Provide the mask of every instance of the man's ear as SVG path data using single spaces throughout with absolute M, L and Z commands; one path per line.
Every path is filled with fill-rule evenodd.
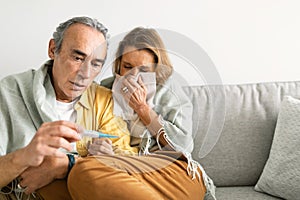
M 52 59 L 54 59 L 55 55 L 55 48 L 56 50 L 55 45 L 54 39 L 52 39 L 49 41 L 48 52 L 48 56 Z

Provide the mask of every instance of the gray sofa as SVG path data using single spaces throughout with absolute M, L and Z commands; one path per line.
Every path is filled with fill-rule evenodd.
M 270 195 L 255 191 L 254 187 L 258 180 L 267 161 L 271 146 L 278 115 L 279 107 L 284 95 L 290 95 L 296 97 L 300 97 L 300 82 L 287 82 L 248 84 L 235 85 L 213 86 L 188 86 L 184 88 L 193 103 L 193 130 L 195 146 L 193 153 L 194 159 L 200 162 L 217 187 L 216 192 L 217 200 L 263 200 L 280 199 Z

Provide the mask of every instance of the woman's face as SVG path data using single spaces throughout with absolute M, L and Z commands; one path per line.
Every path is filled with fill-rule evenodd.
M 146 50 L 139 50 L 134 47 L 128 46 L 130 47 L 125 47 L 124 52 L 121 59 L 120 66 L 120 75 L 123 76 L 128 73 L 129 73 L 130 70 L 130 74 L 135 75 L 139 72 L 154 72 L 155 68 L 155 59 L 153 54 Z

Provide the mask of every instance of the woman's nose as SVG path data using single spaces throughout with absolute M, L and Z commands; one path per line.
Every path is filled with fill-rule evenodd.
M 139 67 L 134 67 L 133 69 L 132 67 L 130 74 L 134 76 L 136 76 L 137 75 L 139 71 Z

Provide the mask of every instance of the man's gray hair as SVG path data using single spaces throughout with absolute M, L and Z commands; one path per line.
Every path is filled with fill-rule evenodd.
M 61 23 L 56 29 L 56 30 L 53 34 L 53 38 L 56 46 L 55 53 L 59 53 L 61 49 L 62 44 L 64 35 L 64 32 L 73 24 L 78 23 L 86 25 L 90 27 L 94 28 L 103 34 L 107 42 L 108 36 L 108 29 L 101 23 L 98 20 L 90 18 L 91 17 L 82 16 L 84 17 L 75 17 L 70 19 L 65 22 Z

